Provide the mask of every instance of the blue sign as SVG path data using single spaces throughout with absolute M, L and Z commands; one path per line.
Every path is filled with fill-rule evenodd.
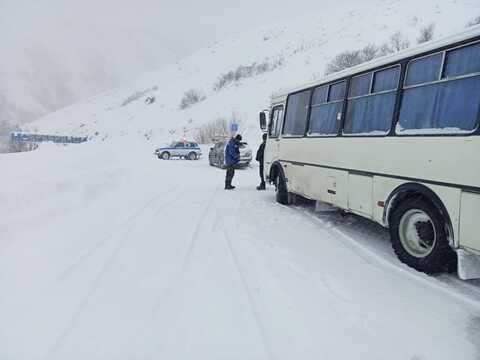
M 230 129 L 232 133 L 236 133 L 238 130 L 238 124 L 236 123 L 231 123 L 230 125 Z

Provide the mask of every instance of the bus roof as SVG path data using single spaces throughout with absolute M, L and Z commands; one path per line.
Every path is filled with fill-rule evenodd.
M 480 25 L 476 25 L 465 31 L 438 40 L 432 41 L 410 48 L 401 51 L 393 54 L 381 57 L 329 75 L 317 80 L 305 84 L 301 86 L 294 87 L 289 89 L 282 89 L 272 95 L 272 103 L 284 101 L 289 94 L 316 86 L 350 76 L 357 73 L 368 71 L 368 70 L 388 65 L 402 60 L 402 59 L 429 52 L 439 48 L 480 36 Z

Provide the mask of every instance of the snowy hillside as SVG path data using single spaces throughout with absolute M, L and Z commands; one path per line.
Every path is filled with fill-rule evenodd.
M 270 94 L 278 89 L 301 84 L 323 76 L 326 63 L 343 50 L 359 49 L 368 44 L 380 46 L 399 30 L 414 46 L 420 30 L 433 23 L 435 27 L 434 39 L 464 30 L 467 23 L 480 13 L 480 2 L 467 0 L 425 0 L 420 2 L 415 0 L 367 0 L 336 8 L 333 12 L 323 13 L 319 12 L 281 24 L 245 33 L 212 45 L 173 65 L 144 77 L 127 86 L 111 91 L 52 114 L 32 124 L 29 128 L 40 132 L 90 136 L 99 139 L 116 138 L 120 136 L 132 136 L 157 142 L 179 137 L 187 128 L 187 137 L 198 126 L 219 116 L 231 116 L 233 112 L 243 120 L 243 132 L 257 133 L 257 112 L 267 106 Z M 229 84 L 218 91 L 214 90 L 215 84 L 221 75 L 253 64 L 258 68 L 267 68 L 265 72 Z M 192 89 L 198 90 L 206 96 L 206 100 L 185 110 L 179 110 L 179 105 L 185 92 Z M 156 102 L 148 106 L 144 102 L 147 96 L 156 96 Z

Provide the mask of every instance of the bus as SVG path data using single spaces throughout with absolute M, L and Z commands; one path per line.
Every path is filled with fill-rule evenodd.
M 329 204 L 348 212 L 370 219 L 389 229 L 393 249 L 400 260 L 416 270 L 430 274 L 457 270 L 460 279 L 480 278 L 480 27 L 476 26 L 465 32 L 368 62 L 328 76 L 322 80 L 273 95 L 269 109 L 260 112 L 260 128 L 268 134 L 264 158 L 265 173 L 269 182 L 274 184 L 276 200 L 285 205 L 293 203 L 298 196 Z

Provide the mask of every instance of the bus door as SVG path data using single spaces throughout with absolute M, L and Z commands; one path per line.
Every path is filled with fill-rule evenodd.
M 279 159 L 280 139 L 281 131 L 283 120 L 283 105 L 279 105 L 273 107 L 271 114 L 270 119 L 268 126 L 268 140 L 266 144 L 265 151 L 264 159 L 266 174 L 268 174 L 272 163 Z

